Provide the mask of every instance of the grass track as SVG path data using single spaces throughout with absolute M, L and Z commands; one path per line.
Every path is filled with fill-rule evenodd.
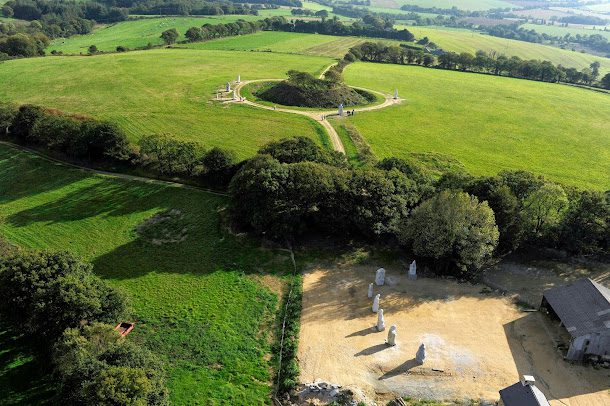
M 358 63 L 349 66 L 345 71 L 346 83 L 382 91 L 398 87 L 400 96 L 405 99 L 400 105 L 373 112 L 361 113 L 346 119 L 354 125 L 370 144 L 374 153 L 380 157 L 393 156 L 406 156 L 411 152 L 434 152 L 450 155 L 461 161 L 473 173 L 479 175 L 494 174 L 503 169 L 526 169 L 572 185 L 607 190 L 610 186 L 610 95 L 562 85 L 477 74 L 429 69 L 419 67 Z
M 129 339 L 142 342 L 168 362 L 172 404 L 241 405 L 262 405 L 268 402 L 270 374 L 266 356 L 269 352 L 268 332 L 277 304 L 277 296 L 261 284 L 263 274 L 289 271 L 291 266 L 287 256 L 259 248 L 254 241 L 236 238 L 224 232 L 220 224 L 218 211 L 226 204 L 226 199 L 203 192 L 84 173 L 2 145 L 0 151 L 0 233 L 14 244 L 40 249 L 68 250 L 94 263 L 95 272 L 112 284 L 127 291 L 132 300 L 138 322 Z M 182 217 L 169 226 L 187 228 L 187 239 L 181 242 L 155 245 L 150 242 L 153 235 L 145 237 L 135 231 L 138 224 L 155 214 L 172 209 L 180 210 Z M 279 285 L 283 284 L 279 277 L 266 276 Z M 0 364 L 0 382 L 3 376 Z
M 426 36 L 446 51 L 474 53 L 478 50 L 483 50 L 488 52 L 493 50 L 508 56 L 518 56 L 524 59 L 532 59 L 547 60 L 568 67 L 573 67 L 580 69 L 587 67 L 594 61 L 599 61 L 601 65 L 600 72 L 610 72 L 610 59 L 593 55 L 567 50 L 545 45 L 495 37 L 468 30 L 439 27 L 419 27 L 409 26 L 407 27 L 418 39 Z
M 218 87 L 240 74 L 243 79 L 282 78 L 289 69 L 298 69 L 318 74 L 333 60 L 322 57 L 260 53 L 160 49 L 119 54 L 101 55 L 93 57 L 52 57 L 15 60 L 0 64 L 0 82 L 12 85 L 0 87 L 0 98 L 21 103 L 33 103 L 66 111 L 83 113 L 116 122 L 127 131 L 130 138 L 135 141 L 144 135 L 152 133 L 169 133 L 180 139 L 200 142 L 204 147 L 219 146 L 235 150 L 241 158 L 252 155 L 261 145 L 288 135 L 303 135 L 318 139 L 318 124 L 306 118 L 287 114 L 266 112 L 240 105 L 226 105 L 210 101 Z

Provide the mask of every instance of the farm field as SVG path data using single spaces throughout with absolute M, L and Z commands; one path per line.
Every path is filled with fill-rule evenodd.
M 372 0 L 371 5 L 375 7 L 381 7 L 399 9 L 403 5 L 416 5 L 422 7 L 426 7 L 449 8 L 456 7 L 463 10 L 470 10 L 474 11 L 481 10 L 486 10 L 496 8 L 519 8 L 507 1 L 497 0 Z
M 301 33 L 278 32 L 272 31 L 263 31 L 252 34 L 236 37 L 227 37 L 209 41 L 185 44 L 181 44 L 180 47 L 195 49 L 232 51 L 236 50 L 287 53 L 330 57 L 331 58 L 342 58 L 350 48 L 371 39 L 359 37 L 348 37 Z M 381 40 L 381 42 L 398 44 L 401 42 L 389 40 Z M 372 41 L 380 41 L 378 38 Z
M 289 135 L 301 135 L 320 140 L 321 126 L 305 117 L 279 113 L 274 114 L 237 104 L 227 105 L 211 101 L 219 87 L 241 75 L 242 80 L 285 77 L 286 72 L 292 68 L 318 74 L 333 61 L 329 58 L 295 55 L 243 52 L 201 51 L 186 49 L 160 49 L 154 50 L 102 55 L 91 57 L 58 57 L 36 58 L 9 61 L 0 65 L 0 82 L 12 85 L 0 87 L 0 98 L 19 103 L 31 103 L 75 113 L 81 113 L 115 122 L 124 128 L 131 140 L 136 141 L 142 136 L 153 133 L 168 133 L 180 139 L 198 142 L 207 148 L 217 146 L 234 150 L 241 159 L 250 156 L 262 145 Z
M 527 23 L 520 26 L 522 28 L 529 30 L 533 30 L 539 33 L 544 33 L 549 35 L 558 36 L 564 36 L 568 34 L 575 36 L 576 35 L 595 35 L 595 34 L 603 36 L 610 41 L 610 30 L 596 29 L 582 28 L 578 26 L 572 26 L 564 27 L 552 25 L 548 25 L 534 24 Z
M 610 95 L 568 86 L 477 74 L 438 70 L 407 66 L 356 63 L 347 67 L 344 75 L 348 84 L 386 92 L 396 87 L 404 100 L 400 105 L 373 112 L 363 113 L 344 119 L 353 124 L 370 144 L 374 153 L 379 157 L 393 156 L 408 157 L 410 153 L 434 152 L 449 155 L 462 162 L 471 173 L 478 175 L 492 175 L 503 169 L 526 169 L 568 184 L 604 190 L 610 189 Z
M 228 404 L 266 405 L 270 389 L 270 332 L 284 279 L 278 275 L 292 268 L 287 255 L 260 248 L 255 241 L 236 237 L 224 230 L 219 213 L 227 202 L 226 198 L 197 190 L 91 174 L 52 163 L 33 155 L 0 144 L 0 233 L 13 244 L 39 249 L 67 250 L 93 263 L 95 272 L 109 283 L 124 290 L 131 299 L 136 326 L 128 339 L 143 343 L 167 362 L 172 404 Z M 4 374 L 3 364 L 0 368 L 0 383 Z M 182 230 L 179 240 L 174 230 Z
M 129 48 L 145 47 L 149 43 L 160 46 L 163 42 L 160 36 L 163 31 L 174 28 L 180 33 L 179 41 L 184 40 L 184 33 L 191 27 L 196 26 L 200 27 L 204 24 L 217 24 L 235 21 L 240 19 L 251 21 L 263 19 L 259 16 L 229 15 L 224 16 L 196 17 L 170 17 L 148 18 L 126 21 L 106 26 L 99 26 L 91 34 L 73 36 L 69 38 L 62 38 L 52 41 L 47 49 L 47 53 L 54 50 L 63 52 L 65 54 L 87 54 L 88 46 L 96 45 L 99 51 L 115 51 L 117 46 L 125 46 Z
M 493 50 L 508 56 L 517 56 L 523 59 L 530 59 L 547 60 L 568 67 L 573 67 L 580 69 L 587 67 L 594 61 L 599 61 L 601 65 L 600 72 L 610 72 L 610 59 L 583 53 L 571 51 L 545 45 L 491 36 L 468 30 L 436 27 L 418 27 L 406 26 L 418 39 L 426 36 L 446 51 L 475 53 L 478 49 L 488 52 Z

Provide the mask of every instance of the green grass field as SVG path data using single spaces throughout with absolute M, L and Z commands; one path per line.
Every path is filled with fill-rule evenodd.
M 216 89 L 240 74 L 242 79 L 283 78 L 288 70 L 297 69 L 317 74 L 333 61 L 329 58 L 281 54 L 244 52 L 202 51 L 186 49 L 160 49 L 154 50 L 102 55 L 91 57 L 52 57 L 15 60 L 0 64 L 0 83 L 11 83 L 0 87 L 0 99 L 37 104 L 70 112 L 83 113 L 118 123 L 134 141 L 149 133 L 169 133 L 180 139 L 200 142 L 204 147 L 219 146 L 235 150 L 241 158 L 252 155 L 262 144 L 291 135 L 303 135 L 319 140 L 319 125 L 307 118 L 285 113 L 274 113 L 236 104 L 227 105 L 209 100 L 215 96 Z
M 333 36 L 314 34 L 264 31 L 237 37 L 228 37 L 210 41 L 185 44 L 179 46 L 194 49 L 235 51 L 236 50 L 284 53 L 319 56 L 334 58 L 342 58 L 350 48 L 366 41 L 366 38 Z M 386 40 L 385 42 L 400 43 Z
M 610 41 L 610 30 L 595 29 L 582 28 L 577 26 L 573 26 L 563 27 L 556 25 L 546 25 L 526 23 L 519 27 L 529 30 L 533 30 L 539 33 L 562 37 L 568 34 L 575 36 L 576 35 L 595 35 L 595 34 L 603 36 Z
M 52 41 L 47 49 L 48 53 L 54 50 L 63 52 L 65 54 L 86 54 L 90 45 L 96 45 L 99 51 L 115 51 L 116 47 L 120 45 L 130 48 L 144 47 L 149 43 L 156 45 L 164 44 L 159 35 L 164 31 L 175 27 L 180 34 L 178 41 L 184 40 L 184 33 L 191 27 L 195 26 L 199 27 L 206 23 L 213 24 L 227 23 L 241 19 L 252 21 L 262 19 L 258 16 L 227 15 L 225 16 L 195 17 L 171 17 L 147 18 L 136 20 L 131 20 L 96 28 L 92 33 L 85 35 L 78 35 L 68 38 L 62 38 Z
M 200 191 L 95 175 L 64 167 L 6 146 L 0 146 L 0 234 L 16 245 L 40 249 L 67 250 L 93 263 L 95 272 L 114 286 L 124 289 L 131 299 L 137 324 L 128 339 L 142 342 L 167 362 L 170 378 L 169 382 L 172 404 L 239 405 L 261 405 L 267 403 L 270 390 L 270 368 L 269 361 L 271 324 L 277 307 L 277 296 L 261 282 L 271 280 L 278 286 L 283 286 L 280 274 L 291 269 L 288 255 L 259 248 L 255 241 L 236 237 L 226 232 L 220 222 L 219 211 L 228 203 L 225 198 Z M 167 237 L 159 227 L 137 231 L 137 226 L 157 213 L 164 213 L 177 209 L 180 213 L 163 226 L 169 229 L 186 229 L 186 240 L 155 245 L 152 239 Z M 3 358 L 0 367 L 0 383 L 5 377 L 8 359 Z
M 492 175 L 503 169 L 526 169 L 568 184 L 605 190 L 610 188 L 610 95 L 563 85 L 469 73 L 428 69 L 420 67 L 358 63 L 349 66 L 345 71 L 346 83 L 386 92 L 396 87 L 404 101 L 400 105 L 377 111 L 358 114 L 345 120 L 353 124 L 370 144 L 374 153 L 380 157 L 393 156 L 407 157 L 411 152 L 432 152 L 450 155 L 462 162 L 475 175 Z
M 480 10 L 486 10 L 496 8 L 519 8 L 507 1 L 497 0 L 372 0 L 371 5 L 377 7 L 393 8 L 398 9 L 403 5 L 415 5 L 423 7 L 427 7 L 448 8 L 457 7 L 458 9 L 475 11 Z
M 508 56 L 517 56 L 524 59 L 532 59 L 547 60 L 568 67 L 573 67 L 580 69 L 587 67 L 594 61 L 599 61 L 601 65 L 600 72 L 610 72 L 610 59 L 606 58 L 545 45 L 495 37 L 463 29 L 454 29 L 443 27 L 419 27 L 409 26 L 407 27 L 418 39 L 426 36 L 446 51 L 474 53 L 478 50 L 483 50 L 488 52 L 493 50 Z

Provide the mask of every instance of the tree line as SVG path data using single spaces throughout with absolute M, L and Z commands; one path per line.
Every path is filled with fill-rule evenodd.
M 548 82 L 562 82 L 575 84 L 594 85 L 605 88 L 610 90 L 610 73 L 599 80 L 599 62 L 592 63 L 589 68 L 584 68 L 580 71 L 574 68 L 567 68 L 560 65 L 555 65 L 548 61 L 530 60 L 524 60 L 516 56 L 509 57 L 479 50 L 474 55 L 466 52 L 461 53 L 443 52 L 437 57 L 427 53 L 402 46 L 394 46 L 381 43 L 366 42 L 350 49 L 344 59 L 350 62 L 358 60 L 383 63 L 404 64 L 414 64 L 445 69 L 483 73 Z
M 19 107 L 8 104 L 0 104 L 0 132 L 19 144 L 31 146 L 58 153 L 63 157 L 74 162 L 98 165 L 116 165 L 128 169 L 157 175 L 163 178 L 182 178 L 203 185 L 224 189 L 239 166 L 235 154 L 231 151 L 219 148 L 204 149 L 199 143 L 180 141 L 167 134 L 153 134 L 143 137 L 137 145 L 131 144 L 122 129 L 112 123 L 95 120 L 85 116 L 69 115 L 54 110 L 32 105 L 23 105 Z
M 190 15 L 222 15 L 241 14 L 246 15 L 250 14 L 257 15 L 259 7 L 255 7 L 248 4 L 235 4 L 239 2 L 233 2 L 222 0 L 209 1 L 203 0 L 148 0 L 144 1 L 138 0 L 100 0 L 101 3 L 111 7 L 119 6 L 125 8 L 130 14 L 139 15 L 181 15 L 185 16 Z
M 119 334 L 113 327 L 129 315 L 129 305 L 126 295 L 110 286 L 93 274 L 91 265 L 82 262 L 66 252 L 27 251 L 16 248 L 0 259 L 0 315 L 18 331 L 28 334 L 43 357 L 49 360 L 57 383 L 62 404 L 72 405 L 95 404 L 134 404 L 169 405 L 168 391 L 166 387 L 164 366 L 152 353 Z
M 456 273 L 462 276 L 470 276 L 495 254 L 512 251 L 524 244 L 562 249 L 579 254 L 610 253 L 610 191 L 605 193 L 567 187 L 525 171 L 504 171 L 492 177 L 474 177 L 464 171 L 447 171 L 439 177 L 433 176 L 422 163 L 395 158 L 387 158 L 374 165 L 353 169 L 342 160 L 333 160 L 310 139 L 294 138 L 271 143 L 244 164 L 231 181 L 229 190 L 232 196 L 231 212 L 236 223 L 252 231 L 281 241 L 297 239 L 305 234 L 316 233 L 343 238 L 358 238 L 383 244 L 397 244 L 429 263 L 436 271 Z

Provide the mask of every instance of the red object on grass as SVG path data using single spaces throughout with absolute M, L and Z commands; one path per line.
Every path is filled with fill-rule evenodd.
M 132 323 L 122 322 L 115 327 L 115 330 L 120 332 L 121 336 L 125 336 L 129 334 L 133 329 L 136 322 Z

